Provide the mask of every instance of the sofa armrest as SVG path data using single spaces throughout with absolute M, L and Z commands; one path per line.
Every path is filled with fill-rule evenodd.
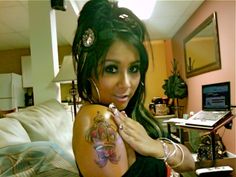
M 53 99 L 38 105 L 29 107 L 18 112 L 14 113 L 8 114 L 8 117 L 16 119 L 20 122 L 27 132 L 32 142 L 33 141 L 52 141 L 56 143 L 72 155 L 73 155 L 72 146 L 72 134 L 73 124 L 71 115 L 67 112 L 63 105 L 56 100 Z
M 31 141 L 26 131 L 22 126 L 18 120 L 10 118 L 4 118 L 0 119 L 0 148 L 11 145 L 14 145 L 24 143 L 31 142 Z

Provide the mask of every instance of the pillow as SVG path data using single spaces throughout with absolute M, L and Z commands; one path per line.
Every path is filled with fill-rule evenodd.
M 3 118 L 1 119 L 0 120 L 0 148 L 3 147 L 10 145 L 12 145 L 24 143 L 31 142 L 29 137 L 27 133 L 18 120 L 17 120 L 10 118 Z
M 20 112 L 8 114 L 8 117 L 14 118 L 21 122 L 22 125 L 25 129 L 30 137 L 31 141 L 52 141 L 58 144 L 72 155 L 73 155 L 72 146 L 72 132 L 73 126 L 72 115 L 67 112 L 63 105 L 56 100 L 52 99 L 36 106 L 32 106 L 22 110 Z

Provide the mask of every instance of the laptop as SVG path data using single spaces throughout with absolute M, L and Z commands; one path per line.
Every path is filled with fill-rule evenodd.
M 205 85 L 202 85 L 202 110 L 198 112 L 191 117 L 187 120 L 185 121 L 185 125 L 200 126 L 211 129 L 218 125 L 219 124 L 231 115 L 231 111 L 230 90 L 230 82 L 220 82 L 222 83 L 217 83 Z

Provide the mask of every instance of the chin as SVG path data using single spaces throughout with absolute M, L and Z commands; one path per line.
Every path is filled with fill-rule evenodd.
M 125 109 L 126 108 L 128 104 L 126 103 L 124 104 L 115 104 L 115 106 L 116 106 L 119 111 L 120 109 L 120 111 Z
M 105 106 L 109 106 L 109 104 L 114 103 L 114 104 L 119 111 L 121 111 L 125 109 L 127 107 L 128 103 L 129 102 L 123 102 L 111 101 L 108 103 L 109 102 L 104 103 L 106 102 L 102 103 L 103 102 L 99 103 Z

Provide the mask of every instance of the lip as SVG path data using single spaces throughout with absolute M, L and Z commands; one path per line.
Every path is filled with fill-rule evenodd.
M 127 95 L 118 95 L 120 96 L 116 95 L 114 97 L 118 102 L 122 102 L 123 103 L 128 101 L 129 100 L 129 96 Z

